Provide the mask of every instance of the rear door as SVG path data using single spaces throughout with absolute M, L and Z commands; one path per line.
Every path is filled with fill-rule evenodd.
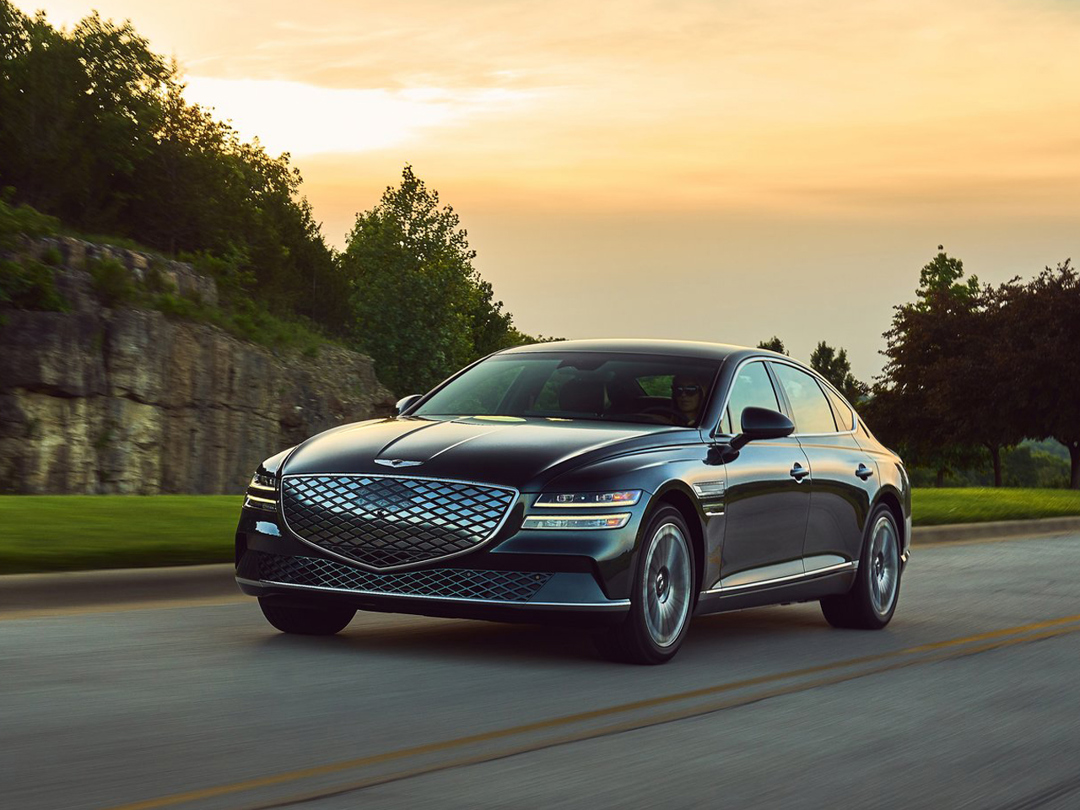
M 854 412 L 832 388 L 804 370 L 782 362 L 771 361 L 773 371 L 780 384 L 796 426 L 796 436 L 808 458 L 811 472 L 807 487 L 810 493 L 810 507 L 803 552 L 805 570 L 809 573 L 857 560 L 871 499 L 876 488 L 877 464 L 858 444 L 854 436 Z

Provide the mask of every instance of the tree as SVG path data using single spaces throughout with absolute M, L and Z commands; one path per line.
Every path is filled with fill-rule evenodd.
M 0 186 L 14 186 L 15 200 L 62 219 L 65 227 L 128 238 L 170 254 L 197 256 L 206 267 L 221 269 L 222 292 L 233 293 L 237 305 L 249 305 L 252 297 L 279 314 L 306 316 L 332 333 L 343 334 L 348 323 L 348 287 L 300 189 L 301 177 L 286 155 L 270 157 L 257 141 L 245 143 L 229 124 L 215 120 L 209 111 L 187 102 L 176 65 L 155 54 L 129 23 L 117 24 L 92 14 L 69 30 L 55 30 L 41 13 L 27 18 L 7 0 L 0 0 Z
M 758 349 L 763 349 L 773 351 L 782 354 L 787 355 L 788 353 L 782 340 L 778 336 L 774 336 L 768 340 L 760 342 L 757 346 Z
M 896 307 L 892 327 L 885 333 L 887 362 L 869 409 L 885 442 L 904 447 L 912 462 L 937 469 L 939 483 L 948 470 L 969 463 L 976 447 L 986 447 L 994 468 L 995 486 L 1002 485 L 1000 451 L 1023 437 L 1015 411 L 1015 401 L 1010 399 L 1006 357 L 995 348 L 995 331 L 1002 315 L 996 299 L 990 292 L 981 290 L 974 275 L 965 281 L 962 261 L 948 256 L 940 245 L 938 255 L 921 270 L 916 302 Z
M 341 259 L 342 268 L 352 282 L 356 340 L 374 357 L 380 378 L 393 389 L 404 393 L 426 390 L 462 366 L 492 351 L 532 340 L 514 329 L 511 317 L 493 297 L 492 286 L 481 278 L 471 263 L 475 256 L 457 214 L 406 165 L 398 188 L 388 187 L 375 209 L 359 214 Z
M 1070 460 L 1069 486 L 1080 490 L 1080 395 L 1076 382 L 1080 377 L 1080 275 L 1067 259 L 1052 270 L 1049 266 L 1027 285 L 1015 279 L 1001 286 L 996 293 L 1001 301 L 998 338 L 999 349 L 1006 357 L 1010 372 L 1007 383 L 1021 399 L 1016 408 L 1030 437 L 1054 437 L 1068 449 Z
M 851 371 L 851 366 L 846 354 L 846 350 L 842 348 L 837 351 L 822 341 L 817 346 L 811 356 L 810 361 L 811 366 L 837 388 L 850 402 L 855 403 L 869 392 L 868 386 L 855 378 Z

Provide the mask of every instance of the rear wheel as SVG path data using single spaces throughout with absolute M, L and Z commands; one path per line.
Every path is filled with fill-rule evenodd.
M 863 629 L 881 629 L 889 623 L 895 611 L 898 600 L 900 583 L 900 538 L 895 519 L 887 507 L 879 505 L 868 522 L 855 583 L 847 594 L 824 597 L 821 601 L 822 611 L 828 622 L 835 627 Z
M 694 592 L 694 567 L 688 529 L 680 511 L 665 505 L 654 514 L 644 535 L 645 541 L 639 553 L 629 614 L 621 624 L 595 637 L 596 645 L 600 653 L 613 660 L 643 664 L 659 664 L 670 660 L 679 649 L 689 626 Z
M 345 628 L 355 615 L 355 609 L 332 605 L 299 605 L 290 603 L 284 604 L 269 597 L 260 597 L 258 601 L 263 614 L 272 626 L 284 633 L 310 635 L 333 635 Z

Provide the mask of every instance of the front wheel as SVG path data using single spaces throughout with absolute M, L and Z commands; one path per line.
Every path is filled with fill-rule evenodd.
M 670 660 L 679 649 L 689 626 L 694 594 L 694 566 L 689 531 L 680 511 L 665 505 L 653 515 L 644 534 L 645 540 L 638 555 L 630 610 L 622 624 L 594 637 L 600 653 L 613 660 L 643 664 L 659 664 Z
M 345 628 L 356 614 L 355 609 L 333 605 L 307 605 L 283 604 L 271 598 L 259 597 L 259 605 L 265 617 L 272 626 L 284 633 L 308 635 L 333 635 Z
M 900 537 L 895 519 L 887 506 L 879 505 L 872 514 L 862 548 L 855 582 L 848 594 L 828 596 L 821 600 L 822 611 L 827 621 L 834 627 L 862 629 L 881 629 L 889 623 L 895 611 L 898 600 L 900 584 Z

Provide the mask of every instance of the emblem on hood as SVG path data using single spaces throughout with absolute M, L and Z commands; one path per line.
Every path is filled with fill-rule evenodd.
M 422 464 L 422 461 L 414 461 L 399 459 L 380 459 L 375 459 L 375 463 L 385 466 L 396 468 L 418 466 Z

